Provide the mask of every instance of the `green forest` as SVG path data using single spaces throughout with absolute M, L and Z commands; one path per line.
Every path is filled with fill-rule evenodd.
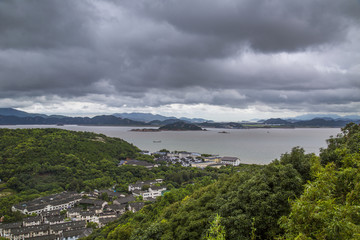
M 0 129 L 0 155 L 2 184 L 9 194 L 0 198 L 0 215 L 5 215 L 9 223 L 20 217 L 8 210 L 11 204 L 44 195 L 65 190 L 87 191 L 114 186 L 120 191 L 126 192 L 126 184 L 140 180 L 163 178 L 170 191 L 136 213 L 128 212 L 115 221 L 102 228 L 96 230 L 86 239 L 160 239 L 316 239 L 360 239 L 360 125 L 350 123 L 342 129 L 342 133 L 327 140 L 328 147 L 320 150 L 319 156 L 307 153 L 300 147 L 294 147 L 289 153 L 285 153 L 266 166 L 246 165 L 216 169 L 208 168 L 202 169 L 181 167 L 176 165 L 168 166 L 163 165 L 152 169 L 128 166 L 117 167 L 119 160 L 127 157 L 152 161 L 151 157 L 140 156 L 138 149 L 122 140 L 97 134 L 50 129 L 16 130 Z

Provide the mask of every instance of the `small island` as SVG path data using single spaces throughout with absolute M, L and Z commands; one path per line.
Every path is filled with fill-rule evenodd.
M 188 123 L 182 121 L 178 121 L 180 122 L 177 122 L 165 125 L 160 127 L 159 130 L 164 131 L 200 131 L 204 130 L 200 127 L 194 124 Z
M 129 131 L 140 132 L 151 132 L 170 131 L 206 131 L 206 129 L 204 129 L 194 124 L 189 123 L 182 121 L 178 121 L 178 122 L 167 124 L 156 129 L 154 128 L 142 128 L 132 129 Z
M 142 132 L 159 132 L 160 130 L 159 129 L 149 128 L 144 128 L 140 129 L 132 129 L 129 131 Z

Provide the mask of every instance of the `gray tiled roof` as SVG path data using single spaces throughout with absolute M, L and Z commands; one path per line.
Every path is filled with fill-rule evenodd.
M 32 232 L 45 232 L 49 230 L 49 224 L 43 224 L 41 225 L 33 226 L 23 227 L 19 228 L 11 229 L 11 234 L 15 235 L 19 235 L 26 234 Z
M 70 222 L 57 224 L 51 225 L 51 229 L 57 231 L 63 230 L 67 230 L 83 228 L 86 226 L 86 221 L 73 221 L 75 222 Z
M 119 218 L 117 217 L 111 217 L 107 218 L 100 218 L 99 221 L 101 224 L 106 224 L 110 222 L 114 221 Z
M 224 161 L 235 161 L 239 159 L 236 157 L 222 157 L 221 160 Z
M 33 216 L 24 218 L 23 221 L 24 222 L 26 223 L 37 222 L 41 221 L 42 219 L 40 215 L 36 216 Z
M 64 215 L 59 215 L 55 216 L 48 216 L 47 215 L 46 220 L 50 222 L 55 222 L 62 221 L 66 218 L 65 217 Z
M 18 228 L 23 224 L 20 222 L 16 222 L 14 223 L 0 224 L 0 229 L 9 229 Z
M 79 229 L 66 231 L 63 232 L 62 235 L 64 238 L 73 237 L 81 237 L 83 234 L 83 237 L 85 237 L 91 234 L 92 230 L 90 227 L 90 229 L 88 228 L 81 228 L 83 229 Z
M 58 239 L 58 236 L 54 234 L 49 234 L 51 235 L 39 236 L 35 237 L 27 238 L 27 240 L 53 240 Z
M 121 197 L 117 199 L 112 203 L 116 204 L 125 204 L 132 201 L 135 201 L 135 197 L 131 195 L 129 195 L 125 197 Z

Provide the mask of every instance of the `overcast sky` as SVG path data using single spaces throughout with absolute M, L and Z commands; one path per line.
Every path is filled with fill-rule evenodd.
M 299 1 L 279 0 L 104 0 L 75 1 L 71 0 L 0 0 L 0 107 L 12 107 L 31 112 L 50 114 L 84 115 L 107 114 L 122 112 L 149 112 L 172 116 L 201 117 L 216 120 L 230 120 L 237 121 L 255 118 L 286 117 L 310 113 L 360 114 L 360 0 L 303 0 Z

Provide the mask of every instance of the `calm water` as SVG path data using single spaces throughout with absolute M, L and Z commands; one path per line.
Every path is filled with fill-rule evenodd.
M 300 146 L 304 148 L 307 153 L 314 153 L 318 154 L 321 147 L 326 147 L 326 141 L 331 135 L 334 136 L 341 132 L 339 128 L 308 128 L 286 129 L 242 129 L 238 130 L 220 129 L 208 129 L 208 131 L 176 132 L 171 131 L 159 132 L 135 132 L 129 131 L 135 127 L 91 126 L 78 126 L 72 125 L 60 126 L 38 125 L 18 125 L 16 126 L 0 126 L 4 128 L 49 128 L 47 127 L 59 128 L 77 131 L 87 131 L 104 134 L 108 136 L 121 138 L 135 145 L 143 150 L 157 151 L 164 148 L 170 150 L 182 150 L 202 153 L 217 154 L 221 156 L 232 156 L 239 157 L 243 163 L 247 163 L 266 164 L 279 157 L 286 152 L 290 152 L 293 147 Z M 228 134 L 218 133 L 222 131 L 230 132 Z

